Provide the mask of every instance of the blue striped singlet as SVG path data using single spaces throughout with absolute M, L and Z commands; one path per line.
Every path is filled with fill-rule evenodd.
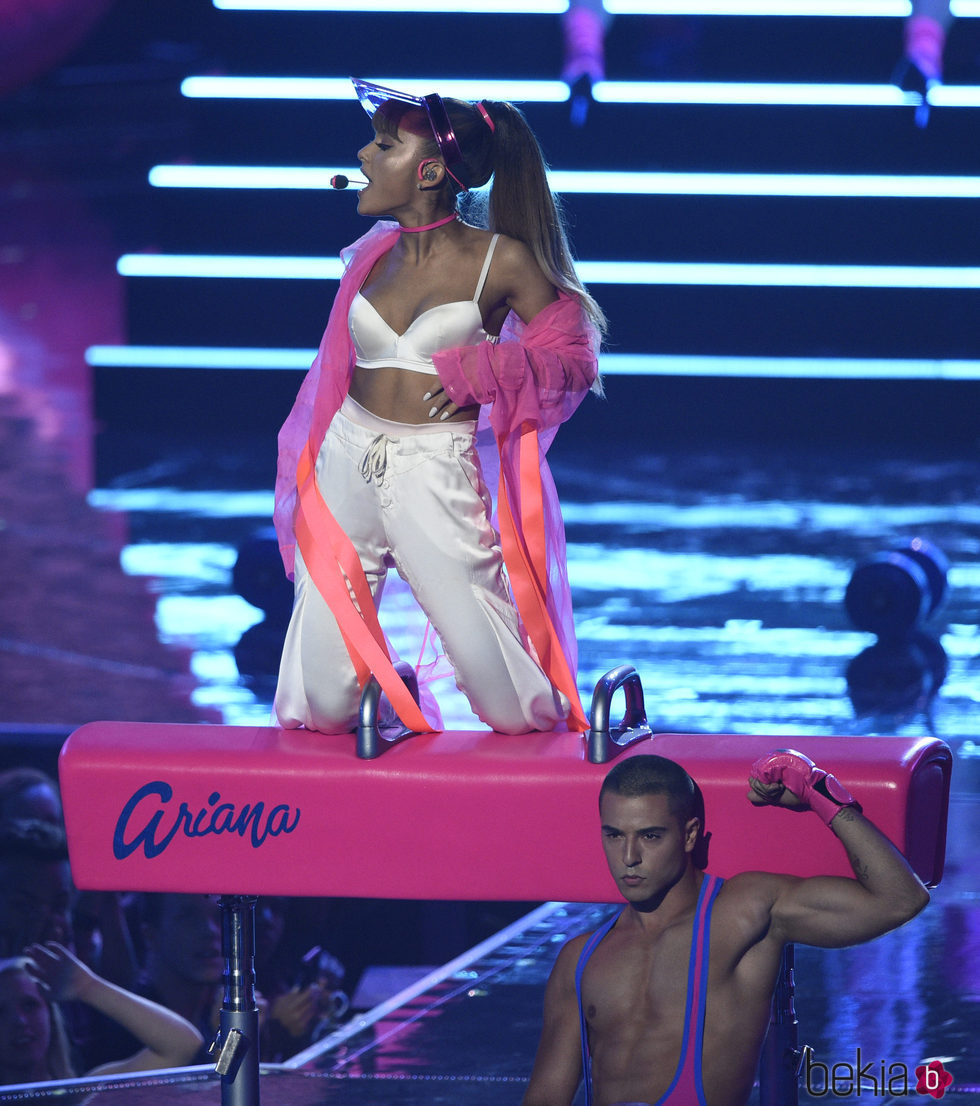
M 703 1089 L 701 1064 L 710 946 L 710 919 L 714 901 L 724 881 L 719 877 L 705 874 L 700 890 L 693 923 L 689 965 L 684 1030 L 678 1067 L 668 1090 L 653 1106 L 706 1106 Z M 581 986 L 585 967 L 594 950 L 628 908 L 624 909 L 595 931 L 584 945 L 577 963 L 575 979 L 580 1018 L 583 1067 L 588 1106 L 593 1104 L 591 1063 Z M 644 1106 L 625 1103 L 621 1106 Z

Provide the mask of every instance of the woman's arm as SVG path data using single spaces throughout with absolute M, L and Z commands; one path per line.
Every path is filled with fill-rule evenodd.
M 141 1041 L 145 1047 L 129 1058 L 104 1064 L 88 1074 L 111 1074 L 182 1066 L 192 1062 L 204 1039 L 194 1026 L 174 1012 L 106 981 L 84 965 L 65 948 L 54 941 L 30 947 L 28 953 L 35 966 L 34 975 L 55 1002 L 80 1001 L 117 1022 Z
M 444 408 L 448 399 L 455 409 L 472 404 L 494 405 L 491 421 L 498 433 L 530 423 L 541 429 L 558 425 L 568 418 L 597 379 L 600 336 L 577 296 L 557 290 L 537 263 L 528 247 L 513 239 L 503 238 L 495 253 L 486 292 L 495 306 L 489 312 L 487 326 L 491 329 L 501 326 L 511 311 L 518 318 L 518 326 L 509 320 L 498 343 L 485 342 L 436 353 L 433 358 L 441 384 L 428 395 Z
M 79 931 L 79 919 L 92 935 L 98 933 L 101 952 L 97 962 L 84 957 L 79 957 L 90 966 L 97 966 L 104 979 L 123 987 L 131 987 L 135 983 L 138 968 L 129 927 L 119 894 L 112 892 L 82 892 L 75 905 L 76 935 Z M 75 947 L 78 952 L 78 942 L 76 938 Z
M 491 288 L 506 308 L 513 311 L 527 325 L 538 313 L 558 298 L 557 290 L 549 278 L 540 268 L 532 252 L 525 244 L 514 239 L 504 237 L 500 239 L 495 254 Z
M 490 333 L 500 332 L 511 310 L 525 326 L 559 298 L 557 290 L 540 268 L 529 248 L 523 243 L 509 237 L 501 237 L 494 253 L 493 263 L 482 302 L 490 301 L 492 305 L 486 312 L 485 326 Z M 452 361 L 458 368 L 448 372 L 448 384 L 441 382 L 424 395 L 423 400 L 434 402 L 429 418 L 444 419 L 470 405 L 492 403 L 497 394 L 498 374 L 495 370 L 494 345 L 484 343 L 479 346 L 466 347 L 437 354 L 435 360 L 441 376 L 443 371 L 440 356 Z M 466 374 L 466 380 L 459 379 L 460 368 Z M 479 352 L 489 356 L 481 358 L 474 355 Z

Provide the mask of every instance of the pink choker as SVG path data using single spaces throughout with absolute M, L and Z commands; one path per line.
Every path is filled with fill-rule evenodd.
M 400 226 L 399 230 L 403 233 L 418 233 L 443 226 L 459 218 L 458 213 L 454 212 L 448 216 L 429 224 L 423 226 L 413 227 Z

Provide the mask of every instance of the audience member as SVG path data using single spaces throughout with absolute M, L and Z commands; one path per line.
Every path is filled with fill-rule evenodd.
M 135 982 L 136 967 L 131 938 L 119 894 L 107 892 L 84 892 L 75 896 L 72 917 L 73 949 L 82 961 L 108 980 L 125 988 L 131 988 Z M 63 831 L 63 811 L 57 782 L 41 770 L 31 767 L 16 767 L 0 774 L 0 824 L 13 821 L 34 820 L 54 825 Z
M 0 774 L 0 823 L 15 820 L 37 820 L 63 826 L 62 806 L 58 786 L 55 780 L 39 769 L 24 766 L 10 769 Z
M 347 1009 L 347 1000 L 340 987 L 346 972 L 338 960 L 317 945 L 301 956 L 296 952 L 295 935 L 290 940 L 287 933 L 291 901 L 288 897 L 259 896 L 256 906 L 256 982 L 268 1009 L 262 1027 L 261 1056 L 264 1061 L 283 1061 L 306 1047 L 332 1028 Z
M 210 1062 L 208 1051 L 217 1031 L 222 998 L 223 959 L 222 955 L 220 911 L 215 897 L 200 894 L 142 893 L 134 897 L 132 927 L 140 949 L 142 966 L 132 990 L 136 994 L 176 1013 L 196 1027 L 203 1041 L 197 1055 L 187 1062 L 201 1064 Z M 92 1066 L 134 1050 L 138 1044 L 134 1037 L 109 1020 L 103 1019 L 88 1038 L 84 1057 L 86 1066 Z
M 29 955 L 0 960 L 0 1084 L 29 1083 L 68 1078 L 76 1074 L 69 1043 L 58 1004 L 63 1001 L 81 1002 L 118 1023 L 138 1041 L 138 1048 L 130 1057 L 109 1061 L 88 1074 L 113 1074 L 187 1065 L 201 1046 L 201 1036 L 191 1024 L 171 1011 L 128 992 L 97 976 L 60 944 L 54 941 L 29 947 Z
M 202 894 L 149 893 L 139 896 L 140 930 L 145 952 L 144 970 L 137 988 L 139 993 L 174 1010 L 200 1029 L 206 1045 L 210 1045 L 216 1033 L 222 997 L 222 980 L 224 965 L 221 941 L 221 915 L 216 897 Z
M 0 824 L 0 958 L 18 957 L 31 945 L 48 941 L 56 941 L 69 947 L 73 946 L 71 911 L 73 893 L 64 832 L 59 826 L 39 820 L 19 820 Z

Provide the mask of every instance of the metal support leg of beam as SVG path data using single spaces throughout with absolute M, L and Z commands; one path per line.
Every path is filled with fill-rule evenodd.
M 222 951 L 225 962 L 224 975 L 224 995 L 217 1036 L 211 1048 L 215 1061 L 215 1069 L 221 1078 L 221 1106 L 259 1106 L 259 1021 L 254 986 L 254 921 L 255 897 L 227 895 L 219 899 L 222 917 Z

